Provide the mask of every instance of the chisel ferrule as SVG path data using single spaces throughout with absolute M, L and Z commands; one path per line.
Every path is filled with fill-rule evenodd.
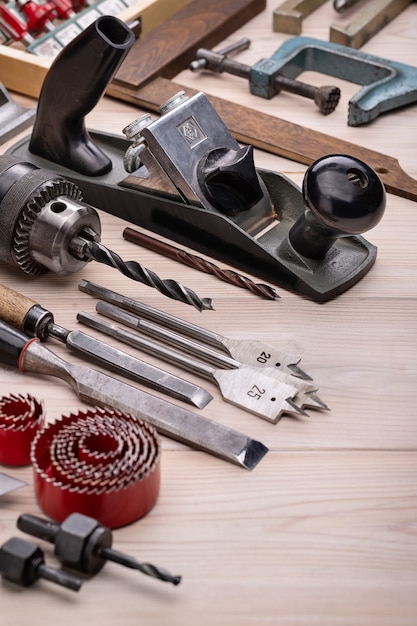
M 33 344 L 40 342 L 40 340 L 36 337 L 33 338 L 28 340 L 26 344 L 23 347 L 20 353 L 18 361 L 18 368 L 21 372 L 30 371 L 28 370 L 27 370 L 25 361 L 26 359 L 26 354 L 29 349 L 32 345 Z
M 49 333 L 48 327 L 54 322 L 53 314 L 38 304 L 34 304 L 27 312 L 22 325 L 22 328 L 27 335 L 33 337 L 37 337 L 42 341 L 46 340 Z

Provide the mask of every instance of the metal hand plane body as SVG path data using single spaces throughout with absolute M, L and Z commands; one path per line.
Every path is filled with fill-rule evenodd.
M 374 171 L 356 159 L 341 155 L 334 155 L 317 160 L 307 171 L 303 192 L 284 175 L 255 168 L 252 147 L 240 147 L 203 93 L 190 97 L 180 96 L 165 104 L 156 120 L 147 115 L 132 123 L 124 131 L 131 141 L 118 136 L 91 132 L 91 137 L 112 162 L 112 171 L 99 177 L 80 174 L 54 163 L 52 168 L 78 184 L 87 202 L 117 216 L 319 302 L 328 301 L 354 284 L 373 266 L 377 249 L 359 234 L 371 228 L 381 218 L 385 203 L 385 189 Z M 326 198 L 324 211 L 315 205 L 320 204 L 320 185 L 330 176 L 330 185 L 338 190 L 338 198 Z M 28 151 L 27 142 L 14 147 L 14 153 L 44 167 L 49 163 Z

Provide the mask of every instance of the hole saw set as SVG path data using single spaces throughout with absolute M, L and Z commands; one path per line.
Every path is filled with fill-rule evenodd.
M 339 104 L 340 89 L 332 84 L 315 87 L 298 79 L 308 69 L 362 85 L 349 104 L 347 125 L 360 126 L 417 100 L 417 69 L 358 51 L 361 43 L 406 6 L 406 2 L 376 2 L 372 18 L 355 20 L 355 36 L 327 42 L 299 36 L 291 37 L 269 57 L 249 67 L 235 57 L 251 43 L 246 39 L 216 51 L 213 47 L 266 8 L 262 0 L 215 1 L 209 14 L 201 0 L 194 0 L 143 36 L 116 16 L 100 12 L 61 47 L 44 78 L 36 112 L 16 105 L 3 86 L 0 113 L 3 119 L 2 143 L 32 124 L 31 132 L 0 156 L 0 259 L 3 264 L 34 278 L 50 272 L 63 276 L 79 272 L 90 262 L 100 263 L 171 298 L 205 312 L 214 309 L 211 299 L 132 260 L 125 260 L 103 243 L 98 208 L 153 233 L 149 235 L 127 226 L 123 238 L 169 257 L 267 300 L 280 299 L 275 286 L 321 304 L 352 288 L 373 266 L 378 249 L 363 236 L 383 219 L 387 192 L 417 201 L 417 182 L 408 176 L 392 157 L 181 86 L 172 80 L 180 71 L 230 73 L 247 81 L 251 94 L 271 100 L 283 91 L 306 98 L 305 107 L 315 105 L 317 115 L 330 115 Z M 311 375 L 300 364 L 300 355 L 257 340 L 228 338 L 82 278 L 78 290 L 97 299 L 95 315 L 79 311 L 76 321 L 95 330 L 95 336 L 58 325 L 51 310 L 0 284 L 0 360 L 5 366 L 62 380 L 91 409 L 47 422 L 43 402 L 26 394 L 0 397 L 0 462 L 9 467 L 32 464 L 34 489 L 39 506 L 52 521 L 24 513 L 17 520 L 18 529 L 53 544 L 55 556 L 70 572 L 45 565 L 43 548 L 15 536 L 0 547 L 0 572 L 5 578 L 25 587 L 43 578 L 77 591 L 83 582 L 77 573 L 96 575 L 108 559 L 177 586 L 181 578 L 157 566 L 140 562 L 112 548 L 112 530 L 138 520 L 155 506 L 160 487 L 161 434 L 251 471 L 269 451 L 263 443 L 200 414 L 214 396 L 205 388 L 141 359 L 143 352 L 216 384 L 222 400 L 276 425 L 284 415 L 299 417 L 329 409 Z M 86 127 L 86 119 L 105 93 L 149 111 L 114 135 Z M 254 146 L 309 165 L 300 188 L 283 174 L 256 167 Z M 273 30 L 300 35 L 302 19 L 324 2 L 286 1 L 273 13 Z M 0 19 L 5 29 L 20 18 L 21 34 L 35 15 L 34 1 L 1 4 Z M 83 359 L 130 380 L 126 382 L 86 365 L 76 365 L 53 352 L 56 340 Z M 49 11 L 67 8 L 67 19 L 74 21 L 70 7 L 56 1 L 41 4 L 38 18 L 46 29 Z M 4 473 L 0 475 L 0 496 L 25 485 Z M 99 332 L 138 350 L 136 357 L 95 337 Z M 335 12 L 353 11 L 356 1 L 334 1 Z M 175 244 L 190 247 L 196 254 L 184 251 Z M 152 389 L 179 402 L 154 395 Z M 28 50 L 36 44 L 26 36 Z M 221 268 L 221 261 L 237 270 Z

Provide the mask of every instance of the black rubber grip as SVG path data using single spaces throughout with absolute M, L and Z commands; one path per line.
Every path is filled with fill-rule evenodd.
M 22 352 L 27 344 L 31 339 L 5 322 L 0 319 L 0 362 L 4 364 L 19 367 L 19 360 Z

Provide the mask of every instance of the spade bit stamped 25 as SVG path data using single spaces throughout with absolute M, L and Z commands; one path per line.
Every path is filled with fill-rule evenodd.
M 77 316 L 78 321 L 103 332 L 129 345 L 156 356 L 212 381 L 218 386 L 224 400 L 273 423 L 277 423 L 284 414 L 296 416 L 307 415 L 303 407 L 316 408 L 328 408 L 314 395 L 317 388 L 311 382 L 287 375 L 276 370 L 235 364 L 228 357 L 219 358 L 219 364 L 214 365 L 203 361 L 190 355 L 109 323 L 102 322 L 97 318 L 85 312 L 80 312 Z M 149 322 L 145 322 L 145 331 L 140 319 L 109 304 L 102 303 L 99 312 L 130 327 L 167 342 L 171 339 L 170 343 L 178 346 L 181 340 L 178 335 Z M 192 341 L 186 340 L 183 345 L 191 346 L 192 351 L 196 353 L 196 345 L 192 346 Z

